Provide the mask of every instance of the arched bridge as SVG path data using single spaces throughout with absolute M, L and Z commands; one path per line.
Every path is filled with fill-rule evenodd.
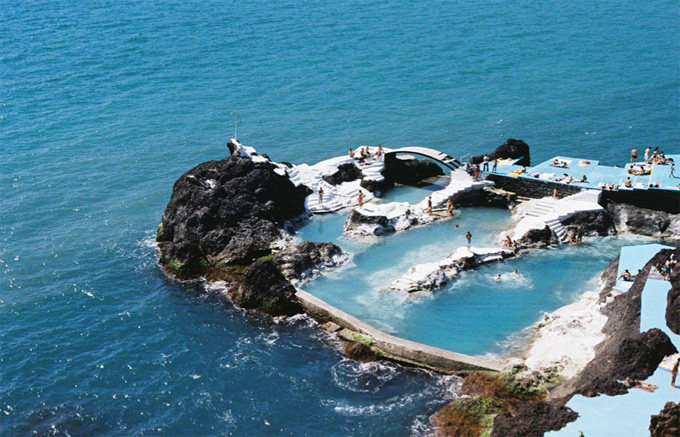
M 459 160 L 444 153 L 431 148 L 421 147 L 417 147 L 405 147 L 391 150 L 385 153 L 386 159 L 387 160 L 389 155 L 395 156 L 401 153 L 419 155 L 429 158 L 439 163 L 452 170 L 458 169 L 462 164 Z

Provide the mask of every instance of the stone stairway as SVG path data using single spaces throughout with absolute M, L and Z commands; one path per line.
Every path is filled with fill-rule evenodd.
M 541 217 L 549 214 L 553 212 L 554 208 L 555 208 L 556 200 L 552 198 L 543 198 L 536 203 L 526 214 L 527 216 L 534 217 Z
M 569 240 L 566 229 L 562 225 L 560 221 L 556 217 L 545 221 L 546 225 L 549 227 L 556 236 L 558 240 L 561 244 L 567 243 Z

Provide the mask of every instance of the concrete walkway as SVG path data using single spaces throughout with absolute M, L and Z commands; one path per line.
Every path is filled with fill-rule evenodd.
M 442 373 L 463 373 L 476 370 L 499 371 L 504 367 L 505 363 L 488 360 L 483 358 L 466 355 L 430 346 L 390 335 L 383 332 L 336 308 L 322 300 L 298 288 L 296 295 L 308 314 L 319 320 L 332 322 L 345 329 L 338 333 L 346 339 L 365 343 L 370 345 L 375 352 L 389 359 L 406 364 L 427 368 Z M 347 329 L 351 332 L 342 332 Z

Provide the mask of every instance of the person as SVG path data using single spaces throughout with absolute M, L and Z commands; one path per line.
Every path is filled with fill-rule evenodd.
M 638 388 L 651 393 L 655 391 L 658 387 L 657 385 L 650 383 L 638 380 L 633 379 L 626 377 L 624 381 L 624 386 L 628 388 Z
M 496 172 L 497 171 L 498 159 L 494 159 L 493 161 L 492 172 Z
M 668 176 L 672 177 L 676 177 L 674 175 L 674 163 L 671 163 L 670 168 L 670 175 Z
M 323 198 L 324 192 L 322 187 L 319 187 L 318 193 L 319 205 L 322 205 L 323 201 Z
M 627 268 L 619 277 L 620 280 L 621 278 L 625 281 L 632 281 L 633 276 L 631 274 Z
M 457 224 L 455 226 L 456 229 L 459 229 L 461 227 L 459 226 L 461 225 Z
M 375 156 L 378 158 L 382 155 L 383 150 L 381 145 L 379 143 Z
M 354 152 L 352 148 L 349 148 L 348 155 L 350 158 L 354 158 Z
M 628 188 L 630 188 L 632 186 L 632 182 L 630 178 L 631 177 L 627 177 L 627 178 L 624 183 L 624 186 Z
M 361 208 L 363 207 L 364 199 L 364 195 L 362 191 L 360 189 L 359 191 L 358 200 L 359 208 Z
M 479 166 L 480 165 L 476 164 L 474 166 L 474 180 L 475 182 L 478 181 L 480 170 Z
M 498 274 L 495 279 L 496 282 L 500 282 L 501 280 L 501 274 Z
M 452 200 L 450 197 L 447 201 L 446 206 L 447 215 L 452 216 L 453 214 L 454 209 L 454 205 Z
M 558 194 L 556 186 L 553 190 L 553 198 L 557 199 L 558 198 Z
M 432 207 L 432 203 L 431 196 L 428 196 L 427 201 L 427 212 L 430 217 L 433 213 Z
M 466 240 L 467 249 L 470 250 L 471 246 L 471 239 L 472 237 L 470 232 L 468 231 L 465 236 Z
M 483 157 L 483 162 L 482 171 L 487 172 L 488 172 L 489 168 L 489 156 L 485 154 Z
M 519 275 L 518 270 L 519 269 L 515 269 L 513 273 L 516 275 Z
M 586 175 L 583 175 L 581 179 L 578 181 L 581 183 L 586 183 L 588 182 L 587 179 Z
M 631 163 L 633 163 L 633 164 L 637 161 L 638 153 L 637 149 L 635 148 L 634 147 L 631 151 Z
M 672 368 L 671 373 L 671 387 L 675 388 L 676 387 L 675 383 L 678 370 L 680 366 L 680 357 L 679 357 Z
M 648 146 L 645 150 L 644 155 L 644 159 L 645 163 L 649 162 L 649 156 L 651 149 L 652 148 Z
M 506 238 L 504 242 L 504 247 L 508 247 L 508 248 L 512 247 L 513 242 L 509 235 L 505 237 Z

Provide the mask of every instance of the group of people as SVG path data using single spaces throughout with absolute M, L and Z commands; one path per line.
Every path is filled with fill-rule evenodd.
M 651 147 L 647 147 L 644 152 L 644 163 L 649 164 L 657 164 L 661 165 L 670 164 L 674 161 L 670 158 L 666 158 L 663 151 L 659 151 L 657 146 L 652 153 Z M 636 148 L 631 149 L 631 163 L 636 165 L 638 157 L 638 152 Z
M 678 258 L 673 252 L 667 261 L 663 262 L 664 263 L 660 262 L 655 265 L 655 267 L 662 277 L 669 280 L 671 272 L 678 262 Z
M 373 156 L 378 160 L 383 154 L 383 150 L 381 145 L 379 144 L 377 148 L 375 153 L 371 153 L 368 146 L 364 146 L 357 149 L 358 150 L 349 149 L 348 153 L 348 157 L 362 161 Z
M 586 175 L 584 175 L 579 179 L 578 180 L 570 176 L 566 173 L 563 173 L 562 176 L 557 176 L 554 180 L 558 182 L 562 182 L 567 184 L 576 183 L 574 182 L 581 183 L 587 183 L 588 181 Z

